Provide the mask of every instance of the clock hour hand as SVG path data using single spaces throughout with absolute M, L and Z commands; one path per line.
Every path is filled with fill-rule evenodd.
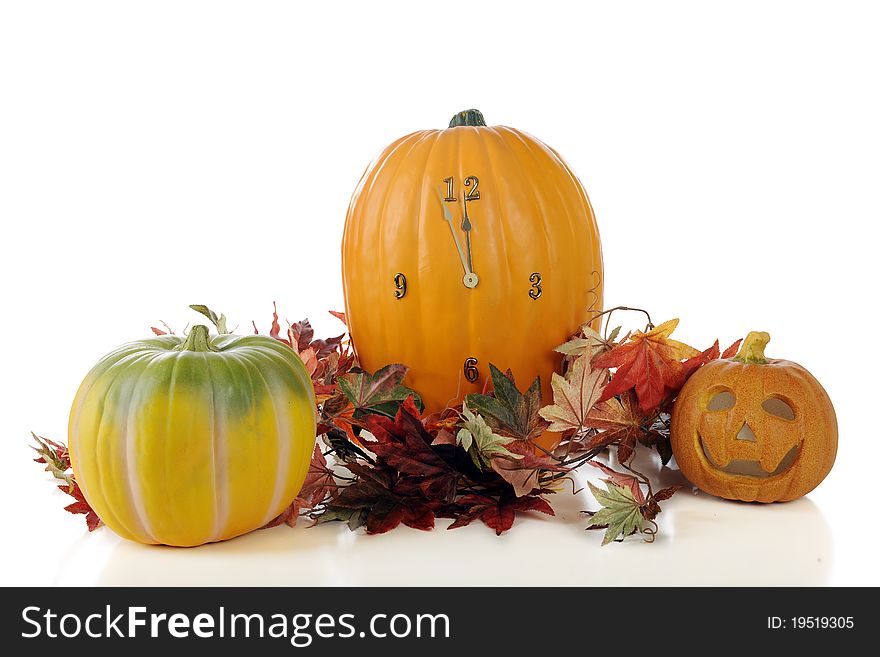
M 471 244 L 471 235 L 472 225 L 468 215 L 467 206 L 467 197 L 465 197 L 463 202 L 464 208 L 462 226 L 462 230 L 464 230 L 466 235 L 466 241 L 467 259 L 469 271 L 473 274 L 473 264 Z

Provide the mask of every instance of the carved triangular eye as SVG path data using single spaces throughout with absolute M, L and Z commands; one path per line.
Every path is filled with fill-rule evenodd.
M 769 414 L 786 420 L 795 420 L 795 414 L 793 409 L 789 403 L 778 397 L 768 397 L 762 404 L 763 410 Z
M 724 389 L 722 389 L 714 393 L 710 399 L 706 407 L 708 411 L 723 411 L 733 408 L 736 403 L 736 397 L 732 391 Z

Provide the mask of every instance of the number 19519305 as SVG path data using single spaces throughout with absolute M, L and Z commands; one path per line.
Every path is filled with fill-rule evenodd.
M 775 616 L 771 616 L 767 618 L 767 625 L 768 629 L 850 629 L 854 628 L 854 617 L 850 616 L 794 616 L 786 618 Z

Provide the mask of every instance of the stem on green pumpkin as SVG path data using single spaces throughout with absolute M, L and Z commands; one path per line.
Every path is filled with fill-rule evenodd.
M 751 331 L 744 340 L 737 354 L 733 359 L 735 361 L 750 364 L 767 364 L 768 362 L 764 353 L 766 347 L 770 340 L 769 333 L 761 331 Z
M 178 349 L 182 351 L 205 352 L 218 350 L 210 344 L 208 327 L 204 325 L 194 325 L 187 336 L 185 340 Z

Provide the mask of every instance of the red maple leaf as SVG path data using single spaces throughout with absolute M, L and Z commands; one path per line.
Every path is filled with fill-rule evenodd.
M 312 508 L 324 501 L 327 495 L 332 495 L 336 489 L 334 473 L 329 467 L 319 445 L 316 444 L 307 475 L 299 493 L 292 503 L 278 516 L 262 527 L 262 529 L 272 528 L 281 524 L 286 524 L 291 527 L 295 526 L 302 510 Z
M 345 466 L 357 477 L 357 481 L 343 489 L 333 501 L 325 515 L 331 519 L 342 518 L 349 520 L 349 524 L 352 528 L 364 523 L 367 532 L 373 534 L 384 533 L 393 529 L 402 523 L 415 529 L 428 530 L 434 528 L 434 512 L 426 502 L 417 498 L 400 495 L 395 491 L 396 472 L 384 466 L 371 467 L 356 463 L 350 463 Z M 358 522 L 352 524 L 351 519 L 357 513 Z
M 556 515 L 549 503 L 541 497 L 534 496 L 520 497 L 502 497 L 498 499 L 480 494 L 470 494 L 462 497 L 456 502 L 466 508 L 447 529 L 452 529 L 468 525 L 474 520 L 478 518 L 499 535 L 511 528 L 517 512 L 538 511 L 551 516 Z
M 678 324 L 679 319 L 672 319 L 646 332 L 635 332 L 626 342 L 599 356 L 592 363 L 593 367 L 617 369 L 598 401 L 605 401 L 630 389 L 634 389 L 642 412 L 651 413 L 660 406 L 669 391 L 678 388 L 684 366 L 681 361 L 699 355 L 696 349 L 669 337 Z
M 393 419 L 378 415 L 368 415 L 364 417 L 366 429 L 375 437 L 376 441 L 364 441 L 364 446 L 375 454 L 385 463 L 405 477 L 399 484 L 404 487 L 412 486 L 429 500 L 451 501 L 455 494 L 458 472 L 439 456 L 431 446 L 434 437 L 425 430 L 412 396 L 408 396 Z
M 722 358 L 730 358 L 736 354 L 742 339 L 739 339 L 722 352 L 720 352 L 718 339 L 712 346 L 704 351 L 686 360 L 682 363 L 682 367 L 679 377 L 674 386 L 670 390 L 668 396 L 674 399 L 683 386 L 695 371 L 710 361 Z
M 71 486 L 63 485 L 59 485 L 58 488 L 75 499 L 75 502 L 64 507 L 66 511 L 75 514 L 85 514 L 88 531 L 93 531 L 102 525 L 103 523 L 96 513 L 88 503 L 78 485 L 74 482 Z

